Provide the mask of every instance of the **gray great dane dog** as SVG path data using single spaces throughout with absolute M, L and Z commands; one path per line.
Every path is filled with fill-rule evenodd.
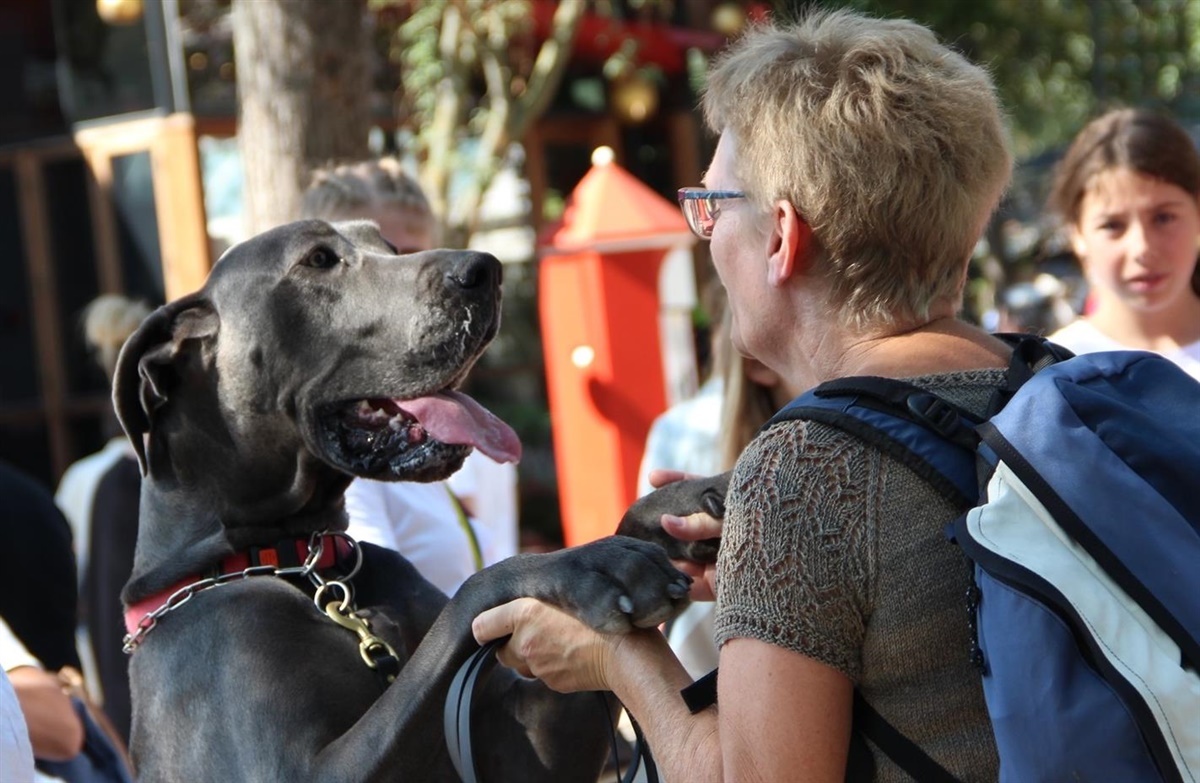
M 657 625 L 681 607 L 688 583 L 655 545 L 618 536 L 547 555 L 519 555 L 474 575 L 450 601 L 399 555 L 368 544 L 345 546 L 342 494 L 352 477 L 430 481 L 450 475 L 473 446 L 504 460 L 520 449 L 512 430 L 455 388 L 498 330 L 501 266 L 491 255 L 437 250 L 398 258 L 372 224 L 305 221 L 277 228 L 230 248 L 214 267 L 203 289 L 154 311 L 120 353 L 113 400 L 143 468 L 140 527 L 133 573 L 125 589 L 134 716 L 130 750 L 144 781 L 455 781 L 442 730 L 442 705 L 454 673 L 476 648 L 469 625 L 478 612 L 523 595 L 558 604 L 600 630 L 614 632 Z M 561 695 L 499 666 L 476 694 L 473 730 L 477 763 L 484 780 L 596 780 L 611 723 L 595 694 Z

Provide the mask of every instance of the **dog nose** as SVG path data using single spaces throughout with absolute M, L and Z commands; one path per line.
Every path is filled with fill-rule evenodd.
M 444 273 L 448 284 L 464 289 L 470 289 L 500 284 L 502 275 L 502 264 L 491 254 L 479 252 L 463 252 Z

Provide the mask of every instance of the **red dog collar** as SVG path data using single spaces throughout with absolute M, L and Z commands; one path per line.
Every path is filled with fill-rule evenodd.
M 192 587 L 203 589 L 198 585 L 212 581 L 204 587 L 210 587 L 221 583 L 221 577 L 264 575 L 283 575 L 276 572 L 288 570 L 298 574 L 310 555 L 310 537 L 283 540 L 273 547 L 251 547 L 223 558 L 218 567 L 207 575 L 189 577 L 128 607 L 124 616 L 127 633 L 126 652 L 130 651 L 157 621 L 157 613 L 178 593 Z M 314 548 L 318 542 L 322 550 L 311 570 L 322 570 L 330 568 L 355 551 L 355 544 L 345 534 L 325 534 L 313 540 Z M 256 573 L 249 569 L 263 569 Z

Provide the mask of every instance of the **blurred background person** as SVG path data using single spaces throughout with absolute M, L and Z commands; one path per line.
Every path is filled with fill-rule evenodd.
M 24 646 L 4 621 L 0 618 L 0 669 L 16 700 L 26 733 L 24 740 L 13 738 L 15 748 L 6 750 L 5 738 L 0 737 L 0 781 L 62 781 L 66 783 L 132 783 L 133 777 L 124 742 L 116 734 L 111 725 L 91 703 L 82 688 L 82 681 L 77 670 L 67 666 L 56 672 L 47 670 Z M 32 773 L 11 771 L 6 764 L 27 758 L 36 765 Z M 18 758 L 7 760 L 2 756 L 11 752 Z
M 766 421 L 796 395 L 783 384 L 779 376 L 756 360 L 742 356 L 733 346 L 730 339 L 731 316 L 723 286 L 715 277 L 707 297 L 707 308 L 713 320 L 710 351 L 711 361 L 709 376 L 696 395 L 673 406 L 656 418 L 651 427 L 639 474 L 639 494 L 645 494 L 673 475 L 653 475 L 658 484 L 651 481 L 652 474 L 659 470 L 699 475 L 711 475 L 731 470 L 738 457 Z M 689 674 L 696 679 L 717 667 L 719 652 L 714 639 L 713 602 L 692 602 L 666 629 L 670 645 Z
M 1049 205 L 1061 219 L 1090 286 L 1088 314 L 1052 334 L 1049 338 L 1077 353 L 1127 349 L 1152 350 L 1175 362 L 1194 377 L 1200 378 L 1200 298 L 1196 284 L 1197 256 L 1200 251 L 1200 154 L 1188 133 L 1169 116 L 1143 109 L 1117 109 L 1096 118 L 1080 131 L 1057 167 Z
M 0 667 L 0 779 L 14 783 L 30 783 L 34 778 L 34 758 L 29 739 L 29 731 L 22 710 L 20 701 L 6 672 Z
M 489 564 L 517 554 L 519 538 L 517 472 L 514 464 L 497 462 L 481 452 L 472 451 L 461 468 L 446 480 L 469 517 L 489 531 L 490 553 L 487 558 Z
M 83 747 L 84 737 L 83 725 L 55 675 L 44 670 L 40 662 L 28 651 L 4 621 L 0 618 L 0 665 L 17 698 L 26 731 L 25 746 L 29 748 L 31 760 L 64 762 L 79 754 Z M 45 780 L 40 776 L 30 775 L 23 780 Z
M 79 656 L 76 649 L 77 583 L 70 525 L 43 484 L 6 463 L 0 462 L 0 532 L 6 543 L 0 550 L 0 665 L 17 698 L 28 733 L 28 741 L 39 768 L 56 779 L 94 783 L 129 780 L 124 758 L 124 742 L 102 717 L 93 720 L 88 697 L 82 685 Z M 38 772 L 33 779 L 42 780 Z
M 92 698 L 99 704 L 123 740 L 128 742 L 131 713 L 127 657 L 123 651 L 124 621 L 120 594 L 132 571 L 138 526 L 138 511 L 141 476 L 131 442 L 120 431 L 114 416 L 108 418 L 108 426 L 113 435 L 102 449 L 72 464 L 63 474 L 54 497 L 72 527 L 80 586 L 80 620 L 76 635 L 85 679 Z M 96 297 L 84 310 L 82 321 L 85 343 L 111 386 L 118 354 L 125 341 L 150 313 L 149 305 L 114 293 Z
M 672 470 L 695 475 L 712 475 L 722 471 L 718 444 L 722 427 L 721 417 L 726 379 L 734 353 L 727 334 L 727 310 L 724 289 L 714 275 L 704 293 L 703 307 L 709 318 L 708 365 L 704 380 L 693 395 L 672 405 L 653 420 L 647 434 L 637 480 L 637 492 L 640 497 L 651 491 L 650 472 L 656 469 Z
M 497 463 L 475 450 L 467 458 L 459 486 L 462 494 L 455 490 L 451 480 L 431 483 L 381 482 L 357 478 L 350 483 L 345 500 L 351 536 L 399 551 L 431 582 L 448 594 L 453 594 L 471 573 L 517 552 L 516 472 L 514 465 Z M 430 249 L 435 246 L 436 228 L 431 208 L 419 185 L 394 158 L 331 166 L 315 172 L 303 200 L 302 217 L 333 221 L 361 219 L 375 220 L 384 236 L 402 255 Z
M 75 639 L 77 608 L 77 581 L 70 526 L 44 486 L 29 475 L 4 462 L 0 462 L 0 534 L 6 544 L 0 548 L 0 616 L 27 651 L 48 669 L 57 670 L 65 666 L 81 667 Z
M 1043 335 L 1054 332 L 1073 321 L 1077 315 L 1067 299 L 1066 286 L 1054 274 L 1040 273 L 1033 280 L 1014 283 L 1006 287 L 999 296 L 994 331 L 1007 333 L 1026 332 Z

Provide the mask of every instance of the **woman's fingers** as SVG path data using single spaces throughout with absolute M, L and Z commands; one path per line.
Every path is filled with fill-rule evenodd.
M 535 599 L 527 598 L 520 598 L 485 611 L 476 617 L 472 623 L 472 632 L 477 642 L 482 645 L 491 640 L 512 635 L 517 625 L 517 616 L 522 604 L 527 602 L 536 603 Z
M 486 611 L 477 616 L 472 624 L 472 632 L 479 643 L 507 636 L 512 637 L 496 651 L 497 660 L 523 675 L 540 678 L 550 687 L 561 692 L 607 689 L 605 672 L 610 650 L 617 638 L 597 633 L 564 611 L 530 598 L 521 598 Z
M 482 645 L 489 641 L 506 637 L 514 637 L 524 629 L 531 612 L 536 610 L 538 602 L 531 598 L 520 598 L 485 611 L 476 617 L 472 624 L 472 632 L 477 642 Z M 526 677 L 534 676 L 527 661 L 516 652 L 519 648 L 511 639 L 496 650 L 496 657 L 499 662 Z
M 666 469 L 658 468 L 649 470 L 647 478 L 652 487 L 659 488 L 674 482 L 701 477 L 699 474 L 694 474 L 672 469 Z
M 662 527 L 673 537 L 681 540 L 696 541 L 721 537 L 723 521 L 703 512 L 698 512 L 685 516 L 678 516 L 670 514 L 663 514 L 661 518 Z

